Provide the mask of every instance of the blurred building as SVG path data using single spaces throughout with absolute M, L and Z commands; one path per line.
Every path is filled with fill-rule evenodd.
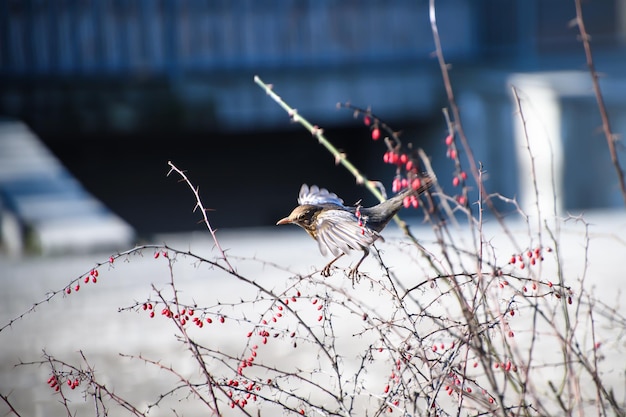
M 449 184 L 453 168 L 445 158 L 445 123 L 440 110 L 448 104 L 436 59 L 427 0 L 274 0 L 1 0 L 0 5 L 0 115 L 15 117 L 30 126 L 84 184 L 118 213 L 144 232 L 197 228 L 187 191 L 173 180 L 164 180 L 167 159 L 181 164 L 208 195 L 207 206 L 216 208 L 218 223 L 227 226 L 269 225 L 292 209 L 300 182 L 317 182 L 341 194 L 348 203 L 363 196 L 347 175 L 339 178 L 331 160 L 252 82 L 254 74 L 275 85 L 277 91 L 305 117 L 326 129 L 372 178 L 388 179 L 392 174 L 379 163 L 382 149 L 367 149 L 367 130 L 346 111 L 337 111 L 335 104 L 342 101 L 370 108 L 406 135 L 405 139 L 427 148 L 442 183 Z M 511 93 L 512 83 L 536 113 L 524 115 L 536 121 L 535 138 L 550 154 L 542 167 L 556 167 L 555 184 L 563 210 L 623 205 L 606 146 L 577 27 L 571 24 L 575 14 L 575 0 L 439 0 L 435 1 L 438 28 L 468 138 L 487 173 L 490 190 L 523 199 L 529 197 L 525 180 L 530 175 L 522 160 L 524 144 L 519 133 L 517 109 Z M 583 1 L 583 11 L 609 112 L 615 134 L 626 131 L 626 0 Z

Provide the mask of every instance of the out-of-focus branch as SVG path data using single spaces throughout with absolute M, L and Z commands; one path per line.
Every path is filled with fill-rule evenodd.
M 626 205 L 626 184 L 623 171 L 620 164 L 615 145 L 616 137 L 612 132 L 608 115 L 599 83 L 599 77 L 594 64 L 590 43 L 590 36 L 587 32 L 585 26 L 582 11 L 581 0 L 574 0 L 576 12 L 576 17 L 574 21 L 579 30 L 585 53 L 586 61 L 591 76 L 595 96 L 602 122 L 602 127 L 607 143 L 612 163 L 616 171 L 623 199 Z

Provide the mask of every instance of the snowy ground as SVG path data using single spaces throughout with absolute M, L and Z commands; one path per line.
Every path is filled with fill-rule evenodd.
M 197 369 L 174 336 L 175 330 L 159 314 L 151 320 L 144 312 L 118 312 L 118 308 L 128 306 L 152 296 L 151 286 L 166 289 L 170 278 L 167 262 L 162 256 L 155 259 L 153 250 L 145 250 L 142 255 L 119 259 L 112 265 L 99 268 L 98 284 L 81 284 L 81 290 L 68 296 L 59 294 L 0 333 L 0 390 L 24 416 L 63 415 L 58 396 L 45 384 L 51 372 L 47 366 L 13 366 L 17 363 L 42 360 L 42 350 L 61 359 L 80 365 L 79 350 L 83 352 L 105 383 L 121 395 L 130 398 L 140 410 L 175 382 L 162 371 L 120 357 L 118 353 L 139 354 L 174 365 L 184 375 L 197 376 Z M 319 254 L 315 242 L 296 226 L 288 227 L 218 232 L 220 242 L 241 274 L 251 277 L 271 289 L 288 288 L 286 296 L 299 289 L 307 301 L 320 288 L 290 279 L 295 273 L 308 274 L 323 266 L 326 259 Z M 626 286 L 623 263 L 626 258 L 626 214 L 622 211 L 585 214 L 590 240 L 586 249 L 585 224 L 567 221 L 560 232 L 565 273 L 574 289 L 582 278 L 598 297 L 626 314 L 622 293 Z M 48 292 L 64 288 L 70 281 L 87 273 L 97 262 L 106 262 L 110 253 L 98 253 L 87 255 L 16 259 L 0 257 L 0 327 L 44 298 Z M 181 257 L 175 264 L 174 274 L 183 298 L 205 305 L 236 303 L 243 298 L 254 297 L 255 292 L 238 284 L 224 274 Z M 614 369 L 602 375 L 616 388 L 616 395 L 620 401 L 624 394 L 624 328 L 599 328 L 596 337 L 603 345 L 603 360 L 614 365 Z M 238 355 L 247 330 L 242 324 L 217 322 L 191 332 L 204 342 L 216 344 L 223 350 L 234 349 Z M 156 243 L 165 243 L 177 249 L 190 251 L 211 259 L 218 254 L 207 234 L 162 236 Z M 409 286 L 413 277 L 402 273 L 406 259 L 398 230 L 391 226 L 383 233 L 388 242 L 381 244 L 386 263 L 395 267 Z M 306 355 L 306 349 L 290 349 L 287 343 L 260 347 L 260 356 L 284 358 L 299 369 L 306 369 L 310 360 Z M 373 309 L 386 303 L 363 282 L 354 289 L 339 270 L 327 280 L 349 292 Z M 485 234 L 504 262 L 515 250 L 493 222 L 485 228 Z M 427 248 L 434 248 L 430 227 L 418 226 L 413 229 Z M 70 399 L 81 415 L 94 415 L 93 409 L 83 405 L 81 396 L 73 392 Z M 522 244 L 528 243 L 525 224 L 510 224 Z M 360 269 L 374 275 L 380 272 L 374 259 L 368 259 Z M 168 407 L 152 410 L 151 415 L 172 415 Z M 186 415 L 194 415 L 207 408 L 184 408 Z M 8 407 L 0 401 L 0 415 L 7 415 Z M 468 238 L 465 228 L 452 232 Z M 234 309 L 225 306 L 222 311 L 228 317 Z M 339 261 L 338 265 L 344 267 L 355 259 Z M 371 377 L 375 382 L 378 374 L 374 371 Z M 311 308 L 311 320 L 317 313 Z M 285 268 L 273 267 L 272 262 Z

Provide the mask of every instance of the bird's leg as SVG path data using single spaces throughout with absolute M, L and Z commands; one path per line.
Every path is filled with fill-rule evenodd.
M 364 255 L 361 258 L 353 268 L 349 270 L 348 277 L 352 279 L 354 285 L 355 279 L 359 278 L 358 277 L 358 273 L 359 275 L 358 269 L 360 265 L 363 261 L 368 255 L 369 253 L 369 249 L 365 248 L 363 248 Z
M 345 254 L 343 253 L 339 255 L 330 262 L 322 269 L 321 274 L 322 276 L 326 277 L 330 276 L 330 269 L 333 263 L 335 262 Z

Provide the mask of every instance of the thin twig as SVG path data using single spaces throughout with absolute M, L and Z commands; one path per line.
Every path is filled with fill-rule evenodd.
M 623 199 L 626 205 L 626 182 L 624 178 L 624 173 L 621 167 L 616 148 L 616 137 L 612 132 L 608 115 L 599 83 L 599 77 L 594 64 L 590 42 L 590 36 L 586 30 L 583 17 L 581 0 L 574 0 L 576 12 L 575 22 L 579 30 L 585 53 L 587 66 L 588 66 L 592 81 L 595 96 L 602 122 L 602 127 L 609 151 L 611 160 L 617 175 Z

